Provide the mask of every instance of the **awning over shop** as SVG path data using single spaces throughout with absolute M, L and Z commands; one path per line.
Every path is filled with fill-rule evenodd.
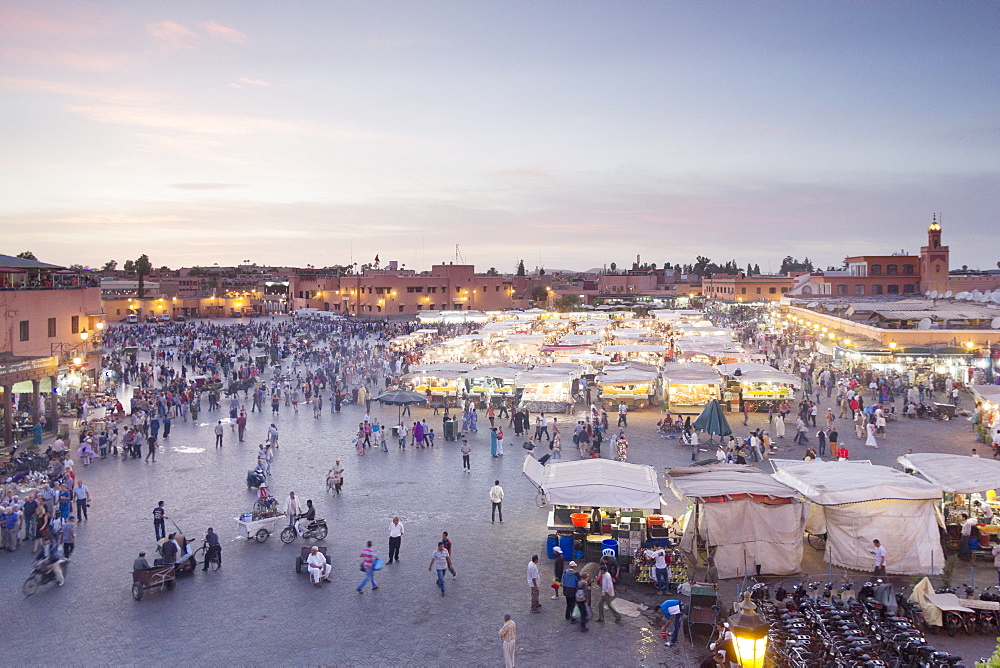
M 802 381 L 799 377 L 779 371 L 768 365 L 754 362 L 743 362 L 739 363 L 721 364 L 716 367 L 720 373 L 738 378 L 740 382 L 783 384 L 798 387 L 802 385 Z M 739 377 L 734 375 L 737 369 L 742 373 Z
M 943 490 L 938 486 L 906 474 L 890 467 L 873 465 L 868 462 L 811 461 L 783 460 L 771 459 L 775 469 L 774 478 L 794 488 L 811 501 L 820 505 L 836 505 L 865 502 L 885 499 L 908 500 L 940 500 Z
M 674 384 L 678 385 L 689 384 L 693 385 L 708 384 L 717 385 L 721 383 L 721 378 L 715 367 L 709 365 L 697 363 L 669 363 L 664 365 L 663 376 L 668 384 Z
M 721 497 L 736 497 L 748 495 L 775 498 L 791 498 L 799 496 L 799 492 L 769 475 L 757 466 L 732 464 L 720 464 L 705 466 L 669 468 L 666 472 L 667 484 L 678 499 L 690 498 L 699 499 L 707 499 Z
M 660 509 L 660 487 L 655 469 L 651 466 L 639 465 L 603 459 L 593 459 L 553 463 L 543 466 L 531 456 L 527 456 L 522 469 L 525 476 L 544 491 L 550 504 L 569 506 Z
M 940 487 L 946 492 L 967 494 L 1000 488 L 1000 462 L 992 459 L 977 458 L 961 455 L 930 453 L 915 453 L 898 457 L 897 461 L 905 467 L 914 469 L 931 483 Z

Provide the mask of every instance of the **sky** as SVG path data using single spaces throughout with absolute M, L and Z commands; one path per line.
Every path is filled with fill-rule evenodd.
M 849 255 L 918 252 L 933 214 L 940 213 L 953 267 L 996 268 L 1000 252 L 1000 2 L 724 2 L 572 2 L 190 1 L 72 2 L 5 0 L 0 10 L 0 254 L 31 250 L 44 262 L 96 266 L 148 254 L 154 265 L 327 265 L 395 260 L 417 270 L 455 259 L 510 273 L 522 258 L 528 268 L 583 270 L 609 264 L 692 262 L 697 254 L 777 271 L 784 256 L 808 257 L 823 267 Z

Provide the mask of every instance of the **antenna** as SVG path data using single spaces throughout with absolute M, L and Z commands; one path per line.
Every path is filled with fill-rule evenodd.
M 456 244 L 455 249 L 455 261 L 461 264 L 465 264 L 464 258 L 461 254 L 459 244 Z

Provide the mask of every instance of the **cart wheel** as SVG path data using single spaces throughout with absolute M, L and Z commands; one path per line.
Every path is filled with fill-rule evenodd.
M 164 582 L 164 586 L 168 591 L 172 591 L 174 589 L 175 585 L 175 580 L 174 578 L 170 578 Z
M 318 527 L 314 533 L 314 537 L 318 540 L 324 540 L 328 534 L 328 527 L 325 525 Z
M 143 588 L 141 583 L 134 583 L 131 590 L 132 596 L 136 601 L 141 601 L 143 596 Z
M 295 569 L 296 573 L 297 574 L 301 574 L 302 570 L 302 565 L 303 563 L 301 557 L 296 557 Z
M 295 539 L 296 532 L 293 527 L 285 527 L 280 534 L 280 539 L 283 543 L 288 544 L 292 543 Z
M 270 535 L 267 530 L 262 528 L 257 531 L 255 535 L 255 540 L 259 543 L 263 543 L 267 541 Z
M 32 575 L 25 581 L 22 587 L 22 593 L 27 597 L 32 595 L 38 590 L 39 586 L 39 582 L 35 575 Z

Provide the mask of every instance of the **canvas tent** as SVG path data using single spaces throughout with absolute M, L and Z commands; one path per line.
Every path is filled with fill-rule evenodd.
M 947 493 L 969 494 L 1000 488 L 1000 461 L 959 455 L 931 453 L 915 453 L 898 457 L 897 461 L 905 467 L 916 471 L 931 483 L 940 487 Z
M 827 535 L 825 561 L 836 566 L 863 571 L 873 570 L 872 541 L 878 538 L 887 552 L 887 569 L 890 574 L 917 575 L 940 572 L 944 561 L 935 506 L 942 498 L 942 488 L 891 468 L 862 462 L 772 460 L 775 479 L 795 489 L 811 503 L 806 523 L 806 532 Z
M 556 505 L 592 507 L 659 509 L 661 505 L 660 490 L 656 472 L 652 466 L 632 464 L 604 459 L 592 459 L 553 463 L 543 466 L 531 456 L 526 456 L 522 470 L 525 476 L 546 494 L 549 503 Z
M 688 502 L 690 511 L 680 546 L 687 553 L 696 555 L 699 538 L 713 552 L 720 579 L 746 575 L 788 575 L 799 571 L 802 559 L 804 518 L 798 492 L 753 466 L 723 464 L 719 465 L 667 469 L 667 484 L 678 498 Z

